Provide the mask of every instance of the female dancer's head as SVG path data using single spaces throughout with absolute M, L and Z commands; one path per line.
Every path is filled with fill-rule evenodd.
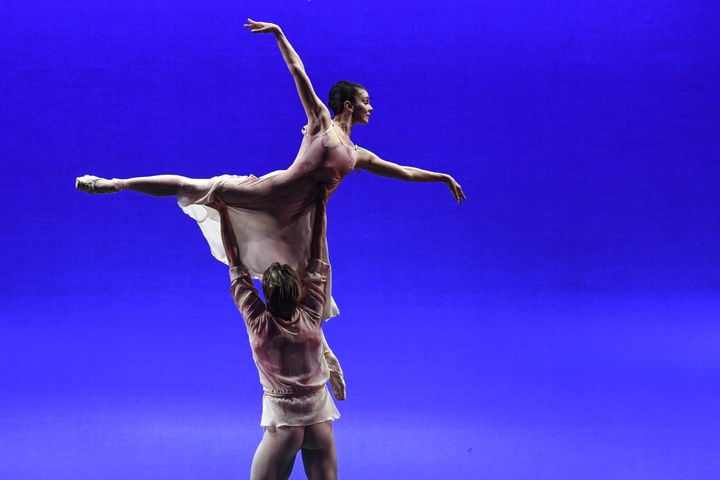
M 297 274 L 293 268 L 289 266 L 275 262 L 267 268 L 263 275 L 262 280 L 263 291 L 269 312 L 277 317 L 290 320 L 293 315 L 297 306 L 300 293 L 300 283 Z
M 330 90 L 328 104 L 333 111 L 335 119 L 349 119 L 352 124 L 367 124 L 369 120 L 370 112 L 374 109 L 370 106 L 368 93 L 362 85 L 344 80 L 336 83 Z

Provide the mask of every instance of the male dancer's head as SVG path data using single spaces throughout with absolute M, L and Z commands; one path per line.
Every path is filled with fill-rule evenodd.
M 267 307 L 270 313 L 279 318 L 290 320 L 295 312 L 300 294 L 300 283 L 296 271 L 288 265 L 275 262 L 267 268 L 262 277 L 262 285 Z

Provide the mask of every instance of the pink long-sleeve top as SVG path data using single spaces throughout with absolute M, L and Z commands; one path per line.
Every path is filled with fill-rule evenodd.
M 260 381 L 266 394 L 273 395 L 286 395 L 299 394 L 322 387 L 329 379 L 329 370 L 323 356 L 323 347 L 321 325 L 321 319 L 325 303 L 325 284 L 330 266 L 317 258 L 309 262 L 303 278 L 301 298 L 295 313 L 291 319 L 287 320 L 272 315 L 259 297 L 250 275 L 243 265 L 230 268 L 231 293 L 245 321 L 254 360 L 259 372 Z

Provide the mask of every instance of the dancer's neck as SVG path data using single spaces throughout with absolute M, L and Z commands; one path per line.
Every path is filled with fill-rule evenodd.
M 350 115 L 346 116 L 341 114 L 333 118 L 333 122 L 336 128 L 342 130 L 349 140 L 352 129 L 352 116 Z

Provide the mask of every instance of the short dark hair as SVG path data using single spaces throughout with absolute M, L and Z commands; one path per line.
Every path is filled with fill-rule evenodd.
M 300 284 L 297 273 L 291 266 L 275 262 L 266 269 L 262 277 L 262 286 L 268 309 L 270 313 L 280 318 L 290 320 L 294 314 L 298 303 L 300 291 Z
M 329 96 L 328 104 L 335 116 L 336 115 L 342 112 L 344 102 L 349 100 L 349 101 L 354 102 L 361 90 L 366 90 L 361 84 L 350 82 L 345 80 L 341 80 L 333 85 L 330 91 Z

